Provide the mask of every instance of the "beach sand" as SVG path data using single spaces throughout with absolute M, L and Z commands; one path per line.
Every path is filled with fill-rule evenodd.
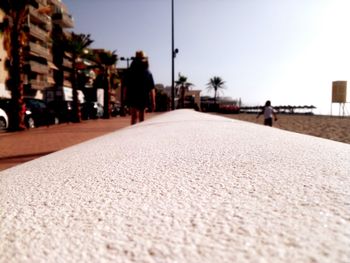
M 277 128 L 290 131 L 319 137 L 350 144 L 350 117 L 327 116 L 317 115 L 298 115 L 278 114 L 278 120 L 272 125 Z M 239 114 L 219 114 L 222 116 L 239 120 L 251 122 L 258 124 L 263 124 L 263 116 L 261 116 L 257 119 L 255 114 L 248 114 L 243 113 Z

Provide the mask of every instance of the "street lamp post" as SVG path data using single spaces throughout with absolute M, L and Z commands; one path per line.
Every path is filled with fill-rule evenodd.
M 171 29 L 172 35 L 171 39 L 172 43 L 171 47 L 172 65 L 172 77 L 171 96 L 171 109 L 174 110 L 175 108 L 175 97 L 174 78 L 174 61 L 176 54 L 174 51 L 174 0 L 171 0 Z
M 133 57 L 121 57 L 120 60 L 125 61 L 127 61 L 127 68 L 129 68 L 129 61 L 133 60 L 135 58 Z
M 171 3 L 171 24 L 172 30 L 171 28 L 172 35 L 171 39 L 172 43 L 171 47 L 172 65 L 172 77 L 171 96 L 171 109 L 174 110 L 175 108 L 175 93 L 174 78 L 175 64 L 175 60 L 176 54 L 180 51 L 176 48 L 175 50 L 174 43 L 174 0 L 172 0 Z

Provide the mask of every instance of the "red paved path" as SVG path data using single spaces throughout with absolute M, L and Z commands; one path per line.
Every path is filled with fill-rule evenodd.
M 4 132 L 0 133 L 0 171 L 11 167 L 34 159 L 62 149 L 105 134 L 126 127 L 130 125 L 130 117 L 115 117 L 108 119 L 103 119 L 83 121 L 79 123 L 60 124 L 47 127 L 41 127 L 13 133 Z M 153 113 L 149 114 L 146 114 L 146 119 L 150 118 L 156 115 L 158 113 Z

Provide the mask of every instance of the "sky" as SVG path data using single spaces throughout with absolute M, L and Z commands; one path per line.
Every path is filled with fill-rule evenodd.
M 202 90 L 201 95 L 214 95 L 206 87 L 211 77 L 220 76 L 225 82 L 225 88 L 220 95 L 242 100 L 243 105 L 263 105 L 267 99 L 274 105 L 314 105 L 318 108 L 313 113 L 320 114 L 338 113 L 340 105 L 334 104 L 331 108 L 332 81 L 350 81 L 350 0 L 174 0 L 175 48 L 179 49 L 175 62 L 175 80 L 179 73 L 187 77 L 193 88 Z M 104 48 L 111 51 L 115 50 L 119 57 L 132 57 L 137 50 L 143 50 L 149 58 L 151 70 L 156 83 L 171 87 L 171 0 L 63 0 L 75 22 L 74 33 L 90 34 L 94 41 L 92 48 Z M 118 61 L 118 67 L 126 67 L 126 61 Z M 346 110 L 350 111 L 349 103 Z M 348 102 L 350 92 L 348 87 Z

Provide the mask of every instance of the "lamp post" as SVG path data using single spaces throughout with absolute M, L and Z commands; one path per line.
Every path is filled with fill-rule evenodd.
M 174 48 L 174 0 L 171 0 L 171 33 L 172 31 L 171 42 L 172 40 L 171 47 L 172 65 L 172 77 L 171 96 L 171 109 L 174 110 L 175 108 L 175 96 L 174 77 L 174 62 L 176 55 L 177 51 L 178 52 L 177 48 L 175 51 Z
M 135 58 L 133 57 L 121 57 L 120 60 L 125 61 L 127 61 L 127 68 L 129 68 L 129 61 L 133 60 Z

